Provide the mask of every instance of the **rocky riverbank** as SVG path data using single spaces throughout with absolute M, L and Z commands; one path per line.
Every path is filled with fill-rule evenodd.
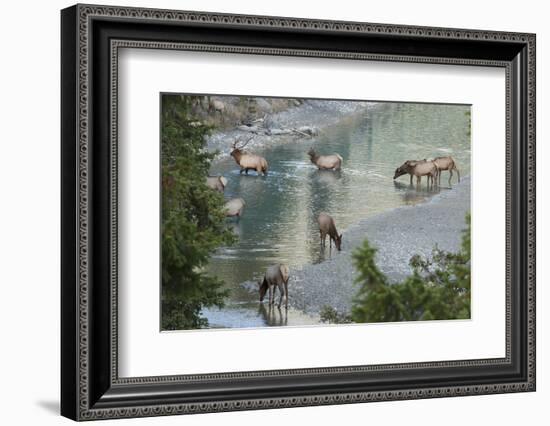
M 369 102 L 347 101 L 313 100 L 309 99 L 280 112 L 264 114 L 257 122 L 252 122 L 247 125 L 240 125 L 230 130 L 217 132 L 209 137 L 207 141 L 207 150 L 212 151 L 219 151 L 218 158 L 222 158 L 230 153 L 234 141 L 239 138 L 246 140 L 253 137 L 245 149 L 252 150 L 262 147 L 268 147 L 272 144 L 282 144 L 304 139 L 308 140 L 328 127 L 341 122 L 346 119 L 351 119 L 358 114 L 366 113 L 367 109 L 376 104 Z
M 357 290 L 357 286 L 354 282 L 356 274 L 352 261 L 352 252 L 367 239 L 377 250 L 377 263 L 381 270 L 392 280 L 399 280 L 410 274 L 409 259 L 415 254 L 430 256 L 435 243 L 443 250 L 456 251 L 460 248 L 462 231 L 465 226 L 465 215 L 470 208 L 470 178 L 465 176 L 459 184 L 454 184 L 450 187 L 442 187 L 439 193 L 423 204 L 399 207 L 366 219 L 348 228 L 343 235 L 343 247 L 341 252 L 332 249 L 332 256 L 324 262 L 305 266 L 299 270 L 291 271 L 291 278 L 289 282 L 290 303 L 292 307 L 310 314 L 318 314 L 322 306 L 329 305 L 341 313 L 350 312 L 352 299 Z M 417 191 L 413 187 L 409 191 Z

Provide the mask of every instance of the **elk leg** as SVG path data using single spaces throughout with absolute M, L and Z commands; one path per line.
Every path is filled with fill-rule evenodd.
M 411 173 L 410 178 L 410 186 L 414 185 L 413 184 L 413 176 Z
M 452 169 L 449 169 L 449 173 L 450 173 L 448 182 L 450 186 L 451 183 L 451 181 L 453 174 Z
M 454 167 L 454 169 L 457 173 L 458 179 L 459 184 L 460 182 L 460 174 L 458 168 Z
M 417 185 L 417 189 L 420 187 L 421 183 L 421 177 L 419 176 L 417 176 L 417 183 L 416 181 Z
M 285 308 L 288 309 L 288 280 L 284 282 L 285 296 Z
M 274 300 L 274 290 L 272 285 L 268 284 L 269 290 L 269 305 L 271 306 L 273 304 Z
M 241 168 L 239 174 L 242 174 L 244 170 L 241 166 Z
M 281 307 L 282 301 L 284 294 L 284 290 L 283 285 L 284 284 L 280 283 L 278 285 L 279 292 L 280 294 L 278 306 L 279 310 Z
M 249 169 L 247 167 L 245 170 L 245 174 L 248 175 L 248 173 Z

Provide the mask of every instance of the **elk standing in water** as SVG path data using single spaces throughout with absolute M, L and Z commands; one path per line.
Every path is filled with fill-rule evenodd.
M 235 198 L 226 202 L 224 208 L 225 208 L 226 216 L 230 217 L 235 216 L 239 219 L 242 215 L 245 204 L 245 203 L 244 199 L 240 198 Z
M 227 185 L 227 181 L 225 177 L 221 176 L 208 176 L 206 182 L 208 187 L 219 192 L 223 193 L 226 185 Z
M 420 186 L 421 182 L 421 177 L 426 175 L 427 179 L 427 187 L 429 188 L 431 181 L 432 187 L 436 181 L 439 173 L 439 169 L 433 161 L 425 160 L 408 160 L 395 170 L 395 173 L 393 178 L 394 180 L 403 175 L 408 174 L 410 175 L 410 182 L 412 186 L 412 182 L 413 174 L 417 179 L 417 186 Z
M 318 215 L 318 221 L 320 233 L 321 244 L 324 248 L 327 234 L 329 235 L 329 250 L 331 246 L 333 240 L 338 251 L 341 251 L 342 234 L 338 234 L 336 228 L 334 218 L 323 212 Z
M 238 146 L 237 145 L 240 140 L 236 140 L 233 144 L 233 149 L 230 155 L 234 158 L 235 162 L 240 166 L 240 175 L 244 170 L 247 175 L 249 170 L 256 170 L 258 176 L 261 172 L 265 177 L 267 174 L 268 164 L 265 158 L 261 156 L 245 152 L 243 149 L 253 138 L 249 138 L 246 142 Z
M 267 291 L 269 291 L 269 305 L 274 304 L 275 294 L 275 286 L 279 289 L 280 296 L 278 306 L 280 309 L 283 296 L 285 297 L 285 308 L 288 308 L 288 291 L 289 269 L 287 265 L 281 264 L 276 264 L 268 267 L 264 275 L 263 279 L 258 282 L 260 298 L 260 302 L 262 302 Z
M 317 166 L 319 170 L 340 170 L 343 160 L 343 159 L 339 154 L 327 155 L 319 155 L 315 152 L 313 148 L 310 148 L 308 152 L 311 162 Z
M 453 170 L 457 171 L 458 179 L 459 184 L 460 182 L 460 174 L 458 169 L 454 160 L 450 155 L 445 157 L 436 157 L 433 161 L 436 165 L 438 169 L 439 173 L 439 185 L 441 182 L 441 171 L 448 170 L 450 174 L 449 177 L 449 186 L 451 183 L 451 179 L 453 175 Z

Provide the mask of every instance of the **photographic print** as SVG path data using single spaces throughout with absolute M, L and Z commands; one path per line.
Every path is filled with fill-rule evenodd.
M 471 105 L 240 96 L 164 93 L 160 95 L 161 139 L 161 330 L 340 325 L 404 321 L 450 320 L 470 319 L 470 205 Z

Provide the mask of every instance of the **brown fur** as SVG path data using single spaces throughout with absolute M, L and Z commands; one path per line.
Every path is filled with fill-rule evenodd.
M 253 138 L 251 138 L 243 144 L 237 148 L 237 140 L 233 145 L 233 149 L 230 155 L 234 158 L 235 162 L 240 166 L 240 175 L 244 170 L 247 175 L 249 170 L 256 170 L 258 176 L 261 172 L 265 177 L 267 174 L 268 164 L 265 158 L 261 156 L 249 153 L 243 150 L 244 146 Z
M 245 204 L 245 203 L 244 199 L 240 198 L 233 198 L 235 199 L 231 199 L 225 203 L 225 206 L 226 216 L 235 216 L 239 217 L 242 216 L 243 211 Z
M 426 175 L 427 179 L 427 184 L 429 188 L 430 184 L 430 181 L 433 186 L 439 174 L 439 169 L 433 161 L 425 160 L 408 160 L 395 170 L 394 179 L 406 174 L 410 174 L 410 183 L 412 186 L 412 180 L 413 176 L 416 176 L 417 182 L 418 187 L 421 183 L 421 177 Z
M 329 250 L 331 246 L 333 240 L 338 251 L 341 251 L 342 234 L 338 234 L 335 224 L 334 218 L 323 212 L 318 215 L 318 221 L 320 233 L 321 245 L 325 247 L 326 236 L 329 235 Z
M 339 154 L 327 155 L 318 155 L 311 147 L 308 152 L 308 154 L 310 157 L 310 161 L 317 166 L 319 170 L 340 170 L 343 160 L 343 158 Z
M 441 171 L 448 170 L 450 174 L 448 183 L 451 184 L 451 180 L 453 175 L 453 170 L 457 172 L 458 180 L 460 184 L 460 173 L 453 158 L 450 155 L 445 157 L 436 157 L 433 161 L 439 169 L 439 184 L 441 181 Z
M 227 183 L 227 180 L 222 176 L 208 176 L 206 182 L 208 187 L 219 192 L 224 192 L 225 187 Z
M 275 286 L 279 289 L 280 296 L 278 306 L 280 308 L 282 303 L 283 295 L 285 298 L 285 307 L 288 308 L 288 290 L 289 270 L 288 265 L 280 264 L 269 266 L 267 269 L 262 280 L 258 282 L 259 288 L 260 302 L 262 302 L 267 291 L 269 291 L 269 305 L 274 304 L 275 294 Z

